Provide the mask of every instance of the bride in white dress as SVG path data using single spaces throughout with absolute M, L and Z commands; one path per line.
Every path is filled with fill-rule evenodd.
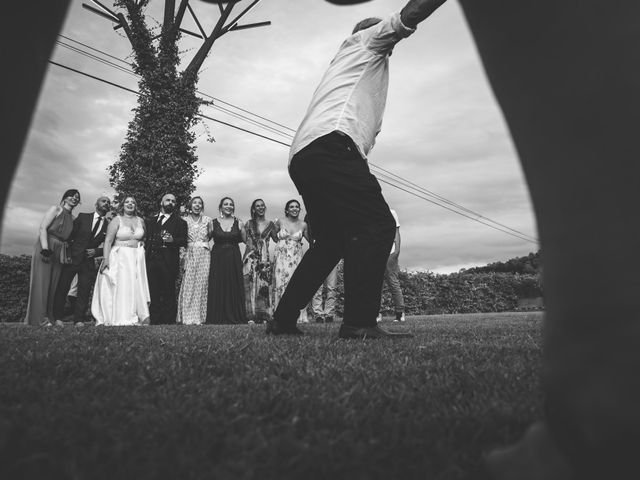
M 96 320 L 96 325 L 134 325 L 149 324 L 149 305 L 150 299 L 146 268 L 144 244 L 145 231 L 144 222 L 138 214 L 134 197 L 127 197 L 121 205 L 121 210 L 109 224 L 104 244 L 104 257 L 96 283 L 90 311 Z
M 302 239 L 305 238 L 309 242 L 307 224 L 299 218 L 300 212 L 300 203 L 296 200 L 289 200 L 285 207 L 285 218 L 281 220 L 276 220 L 277 236 L 278 240 L 275 246 L 273 281 L 273 305 L 274 311 L 283 294 L 290 279 L 293 273 L 303 257 L 303 250 Z M 306 308 L 301 310 L 298 320 L 301 323 L 308 323 L 308 318 Z

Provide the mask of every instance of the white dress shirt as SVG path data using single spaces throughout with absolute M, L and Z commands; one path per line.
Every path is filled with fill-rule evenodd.
M 388 68 L 389 56 L 395 44 L 415 31 L 402 24 L 399 11 L 371 27 L 360 31 L 350 36 L 344 41 L 323 77 L 312 98 L 310 105 L 294 138 L 290 152 L 289 161 L 298 152 L 317 138 L 337 130 L 346 134 L 353 140 L 361 156 L 365 159 L 375 142 L 375 138 L 380 130 L 385 107 L 388 87 Z

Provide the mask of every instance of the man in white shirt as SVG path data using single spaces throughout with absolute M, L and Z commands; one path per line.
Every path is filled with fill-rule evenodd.
M 268 334 L 302 334 L 296 326 L 297 313 L 308 304 L 320 285 L 340 260 L 344 257 L 344 312 L 339 334 L 340 338 L 373 338 L 411 336 L 405 333 L 392 333 L 378 327 L 376 322 L 386 264 L 395 234 L 395 223 L 377 180 L 369 171 L 367 156 L 381 127 L 388 88 L 389 56 L 397 43 L 414 32 L 417 24 L 434 12 L 446 0 L 410 0 L 401 11 L 384 18 L 368 18 L 358 23 L 351 34 L 342 44 L 312 97 L 310 105 L 293 141 L 290 153 L 289 173 L 304 201 L 315 240 L 314 248 L 307 251 L 294 273 L 267 329 Z

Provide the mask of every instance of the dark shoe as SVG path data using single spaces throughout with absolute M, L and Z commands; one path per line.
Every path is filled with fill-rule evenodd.
M 315 322 L 318 323 L 324 323 L 324 320 L 322 316 L 318 316 L 315 318 Z
M 327 316 L 325 319 L 325 323 L 332 323 L 334 320 L 333 316 Z
M 403 332 L 390 332 L 379 327 L 380 326 L 368 327 L 357 327 L 346 325 L 343 323 L 340 328 L 338 334 L 339 338 L 352 339 L 366 339 L 389 338 L 409 338 L 414 336 L 412 334 Z
M 265 333 L 268 335 L 304 335 L 303 331 L 299 329 L 294 325 L 290 327 L 283 327 L 276 323 L 276 322 L 272 320 L 267 322 L 266 321 L 266 326 Z

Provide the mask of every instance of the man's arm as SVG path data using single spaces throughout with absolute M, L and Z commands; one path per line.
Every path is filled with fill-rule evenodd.
M 447 0 L 410 0 L 401 11 L 401 20 L 404 25 L 409 28 L 416 28 L 417 24 L 421 22 L 431 15 L 434 11 L 442 5 Z
M 396 233 L 394 241 L 395 247 L 394 254 L 399 257 L 400 251 L 401 241 L 400 232 L 400 228 L 396 226 Z

